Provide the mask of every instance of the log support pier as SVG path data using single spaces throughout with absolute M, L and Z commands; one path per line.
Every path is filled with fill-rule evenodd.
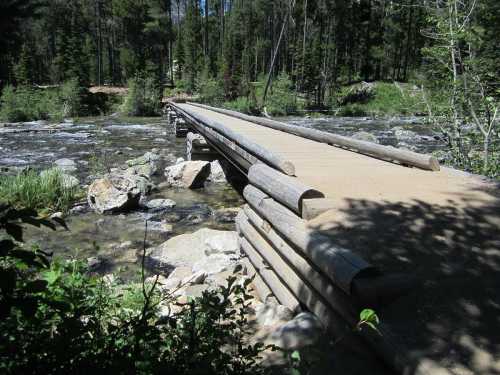
M 218 152 L 212 148 L 210 144 L 208 144 L 206 140 L 202 135 L 191 132 L 188 132 L 186 138 L 186 150 L 187 160 L 193 160 L 212 161 L 217 159 L 220 157 Z

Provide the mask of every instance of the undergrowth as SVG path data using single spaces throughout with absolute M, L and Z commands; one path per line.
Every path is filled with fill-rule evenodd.
M 0 176 L 0 202 L 8 203 L 14 206 L 51 212 L 62 211 L 66 211 L 70 208 L 72 203 L 79 197 L 80 193 L 76 187 L 68 186 L 67 178 L 57 167 L 46 171 L 39 174 L 32 170 L 25 171 L 13 176 Z

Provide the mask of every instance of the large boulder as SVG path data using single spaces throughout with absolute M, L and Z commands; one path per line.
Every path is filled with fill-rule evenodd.
M 212 261 L 214 266 L 206 273 L 209 274 L 215 269 L 222 270 L 230 263 L 234 263 L 234 255 L 225 254 L 224 252 L 213 254 L 207 256 L 207 249 L 208 247 L 206 243 L 208 239 L 222 235 L 226 235 L 227 231 L 222 231 L 204 228 L 192 233 L 179 235 L 172 238 L 155 248 L 148 251 L 147 258 L 149 264 L 155 268 L 166 269 L 184 266 L 192 268 L 193 272 L 202 271 L 205 267 L 207 258 L 214 257 L 207 260 Z M 235 235 L 237 232 L 229 232 Z M 198 264 L 195 269 L 194 264 Z
M 221 233 L 213 236 L 208 237 L 205 241 L 205 254 L 208 256 L 214 254 L 236 254 L 239 248 L 238 241 L 238 234 L 233 231 L 221 231 Z
M 204 183 L 210 174 L 210 163 L 205 161 L 187 161 L 165 168 L 165 175 L 167 179 L 167 183 L 171 186 L 176 187 L 190 188 L 192 189 L 204 187 Z
M 282 325 L 272 333 L 271 338 L 274 344 L 288 351 L 299 350 L 309 346 L 312 346 L 318 343 L 324 333 L 324 329 L 318 318 L 314 315 L 307 312 L 302 312 L 288 322 Z
M 176 202 L 170 199 L 163 199 L 159 198 L 157 199 L 153 199 L 145 203 L 145 206 L 148 210 L 153 211 L 163 211 L 169 209 L 170 209 L 176 206 Z
M 139 201 L 142 195 L 147 193 L 150 186 L 149 181 L 143 177 L 135 175 L 130 175 L 124 174 L 122 175 L 108 175 L 103 178 L 94 181 L 88 188 L 87 200 L 91 208 L 100 213 L 112 213 L 135 208 L 139 206 Z
M 129 160 L 126 162 L 129 169 L 134 174 L 142 175 L 149 178 L 159 172 L 160 160 L 160 156 L 154 153 L 150 152 L 146 152 L 143 156 L 133 159 Z
M 209 181 L 216 183 L 226 183 L 227 181 L 226 174 L 224 169 L 223 166 L 225 163 L 224 161 L 215 160 L 215 161 L 210 162 L 210 174 L 208 178 Z
M 77 166 L 75 161 L 71 159 L 65 158 L 61 159 L 59 159 L 54 162 L 57 168 L 61 169 L 63 171 L 68 173 L 73 172 L 77 170 Z

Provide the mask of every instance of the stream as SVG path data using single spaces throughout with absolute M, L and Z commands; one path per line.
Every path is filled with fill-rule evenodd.
M 176 206 L 164 214 L 152 214 L 141 210 L 115 215 L 100 215 L 85 207 L 73 212 L 65 219 L 70 231 L 58 229 L 56 233 L 46 230 L 27 228 L 26 237 L 46 251 L 53 251 L 57 257 L 86 259 L 98 256 L 101 262 L 99 272 L 118 272 L 126 277 L 137 273 L 139 268 L 138 259 L 143 247 L 146 220 L 148 220 L 147 247 L 156 246 L 175 235 L 192 232 L 204 227 L 215 229 L 234 230 L 234 223 L 218 214 L 223 208 L 238 207 L 244 203 L 243 199 L 230 185 L 208 183 L 204 189 L 194 190 L 157 187 L 149 198 L 167 198 L 176 201 Z M 81 187 L 85 190 L 89 184 L 107 169 L 118 166 L 149 151 L 155 150 L 162 158 L 162 168 L 175 163 L 178 158 L 185 158 L 185 139 L 178 139 L 164 120 L 160 118 L 131 118 L 103 117 L 80 119 L 76 122 L 68 121 L 50 126 L 42 121 L 0 127 L 0 170 L 11 172 L 28 166 L 40 170 L 52 167 L 57 159 L 67 158 L 77 163 L 73 175 L 79 179 Z M 382 144 L 406 148 L 420 152 L 430 152 L 444 148 L 441 139 L 416 118 L 401 118 L 393 120 L 374 120 L 363 118 L 348 118 L 332 117 L 310 118 L 287 117 L 279 120 L 289 123 L 344 135 L 352 135 L 360 131 L 372 134 Z M 162 183 L 162 173 L 152 179 L 157 184 Z

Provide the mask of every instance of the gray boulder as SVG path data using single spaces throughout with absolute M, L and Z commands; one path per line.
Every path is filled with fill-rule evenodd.
M 64 159 L 59 159 L 54 162 L 55 165 L 60 169 L 65 172 L 73 172 L 77 170 L 76 162 L 74 160 L 66 158 L 62 158 Z
M 392 130 L 398 142 L 413 142 L 419 140 L 419 135 L 416 133 L 410 130 L 405 129 L 399 126 L 392 128 Z
M 232 257 L 223 253 L 206 256 L 207 245 L 206 244 L 207 239 L 226 233 L 226 231 L 222 231 L 204 228 L 192 233 L 179 235 L 171 238 L 159 246 L 148 251 L 147 256 L 148 263 L 153 267 L 169 269 L 176 268 L 183 266 L 191 269 L 192 273 L 199 271 L 204 271 L 207 275 L 217 270 L 222 270 L 230 264 L 235 263 Z M 185 277 L 179 277 L 180 280 Z
M 93 182 L 88 189 L 87 199 L 90 207 L 98 213 L 113 213 L 138 207 L 141 195 L 146 194 L 150 188 L 150 184 L 148 180 L 143 177 L 124 174 L 125 175 L 108 175 Z
M 145 203 L 146 208 L 151 211 L 161 211 L 166 210 L 172 208 L 176 206 L 176 202 L 172 200 L 168 199 L 153 199 Z
M 289 308 L 274 301 L 269 301 L 265 303 L 260 303 L 255 306 L 255 313 L 257 321 L 260 326 L 275 326 L 287 322 L 293 318 L 293 312 Z
M 370 133 L 364 131 L 360 131 L 352 135 L 352 138 L 363 141 L 368 142 L 379 144 L 379 141 L 376 136 Z
M 169 186 L 195 189 L 203 187 L 206 180 L 210 174 L 210 163 L 205 161 L 187 161 L 165 168 L 165 175 Z
M 216 183 L 226 183 L 227 181 L 226 175 L 222 166 L 224 162 L 224 161 L 215 160 L 215 161 L 210 162 L 210 174 L 208 178 L 209 181 Z
M 324 328 L 316 316 L 308 312 L 304 312 L 299 314 L 293 319 L 282 325 L 272 333 L 271 338 L 274 344 L 286 350 L 298 350 L 308 346 L 313 346 L 319 342 L 324 332 Z
M 219 209 L 214 212 L 215 220 L 220 223 L 234 223 L 237 215 L 240 209 L 239 207 L 232 207 L 228 208 L 225 208 Z
M 235 262 L 235 258 L 228 255 L 220 253 L 221 254 L 213 254 L 203 258 L 196 262 L 194 264 L 192 268 L 193 272 L 202 272 L 207 275 L 211 275 L 223 272 L 228 270 L 234 266 Z
M 213 254 L 236 254 L 239 248 L 238 241 L 238 234 L 233 231 L 224 231 L 219 234 L 209 237 L 205 241 L 205 253 L 208 257 Z
M 160 156 L 154 153 L 150 152 L 146 152 L 143 156 L 133 159 L 129 160 L 126 162 L 128 166 L 130 171 L 133 171 L 133 174 L 143 175 L 149 178 L 159 172 Z

